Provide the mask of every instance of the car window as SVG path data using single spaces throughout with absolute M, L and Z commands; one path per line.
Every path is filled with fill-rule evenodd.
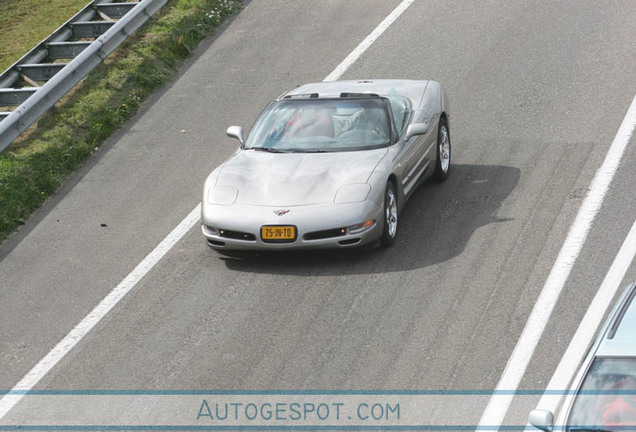
M 273 104 L 264 111 L 256 122 L 245 144 L 245 149 L 264 150 L 275 152 L 313 152 L 346 151 L 376 148 L 389 145 L 391 141 L 391 129 L 386 99 L 377 97 L 371 98 L 359 98 L 282 100 Z
M 395 124 L 397 130 L 399 135 L 402 135 L 408 123 L 409 118 L 411 109 L 408 100 L 401 95 L 397 90 L 391 89 L 388 94 L 389 99 Z
M 591 366 L 575 399 L 569 416 L 567 430 L 572 431 L 587 429 L 593 426 L 603 430 L 620 430 L 627 425 L 636 425 L 636 358 L 597 358 Z

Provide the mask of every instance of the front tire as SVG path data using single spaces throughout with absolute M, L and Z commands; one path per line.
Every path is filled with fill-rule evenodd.
M 392 181 L 388 181 L 386 186 L 384 198 L 384 210 L 383 233 L 381 239 L 381 246 L 388 247 L 394 244 L 397 236 L 398 218 L 398 206 L 396 189 Z
M 439 182 L 445 181 L 449 173 L 451 161 L 451 144 L 448 124 L 445 118 L 441 117 L 439 124 L 437 143 L 437 156 L 435 168 L 434 179 Z

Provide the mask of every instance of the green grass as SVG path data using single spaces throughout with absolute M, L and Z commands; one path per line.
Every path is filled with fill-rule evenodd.
M 200 41 L 211 34 L 221 22 L 241 8 L 241 2 L 233 0 L 170 0 L 162 10 L 112 54 L 68 95 L 46 114 L 22 137 L 0 155 L 0 242 L 26 220 L 94 151 L 100 144 L 129 119 L 151 93 L 174 78 L 178 67 Z
M 85 6 L 90 3 L 90 0 L 0 0 L 0 33 L 2 37 L 2 43 L 0 43 L 0 72 L 4 71 L 52 32 L 63 24 Z

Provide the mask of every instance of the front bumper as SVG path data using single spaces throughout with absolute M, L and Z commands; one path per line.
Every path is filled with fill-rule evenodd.
M 202 210 L 202 232 L 209 246 L 216 250 L 239 251 L 244 250 L 281 251 L 279 250 L 350 248 L 366 245 L 381 238 L 383 227 L 383 203 L 366 201 L 361 203 L 337 204 L 331 203 L 284 207 L 288 212 L 279 216 L 274 212 L 282 207 L 244 205 L 236 204 L 231 206 L 215 205 L 204 203 Z M 295 241 L 285 242 L 266 242 L 261 237 L 261 227 L 266 225 L 271 226 L 296 226 L 296 235 Z M 370 226 L 353 232 L 348 228 L 370 220 L 376 221 Z

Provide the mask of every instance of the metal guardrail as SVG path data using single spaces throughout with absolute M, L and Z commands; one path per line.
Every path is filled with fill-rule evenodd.
M 122 43 L 125 39 L 142 25 L 158 10 L 166 4 L 168 0 L 143 0 L 132 2 L 116 2 L 112 0 L 94 0 L 78 13 L 0 75 L 0 107 L 18 106 L 12 111 L 0 112 L 0 153 L 5 148 L 59 100 Z M 70 60 L 67 64 L 59 60 Z

